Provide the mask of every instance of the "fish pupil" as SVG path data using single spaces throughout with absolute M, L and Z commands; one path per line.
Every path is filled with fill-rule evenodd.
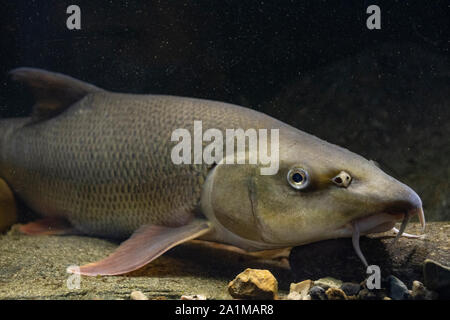
M 294 174 L 293 174 L 292 178 L 294 182 L 299 183 L 303 181 L 303 178 L 301 174 L 297 173 L 296 173 Z

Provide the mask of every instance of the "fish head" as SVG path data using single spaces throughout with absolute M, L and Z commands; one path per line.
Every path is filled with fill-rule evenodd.
M 396 222 L 417 214 L 424 226 L 422 203 L 418 195 L 409 187 L 384 172 L 373 162 L 348 150 L 324 141 L 293 128 L 280 129 L 278 170 L 275 174 L 267 175 L 261 174 L 261 165 L 241 164 L 219 164 L 213 169 L 208 178 L 202 201 L 207 216 L 229 234 L 228 242 L 249 249 L 257 249 L 294 246 L 328 239 L 357 236 L 364 234 L 383 232 L 392 229 Z

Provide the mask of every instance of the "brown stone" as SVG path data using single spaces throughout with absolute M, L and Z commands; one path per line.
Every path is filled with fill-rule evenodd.
M 325 292 L 328 298 L 328 300 L 348 300 L 348 298 L 344 291 L 338 288 L 336 288 L 330 287 L 330 288 L 325 291 L 327 292 Z
M 248 268 L 237 276 L 234 280 L 229 283 L 228 287 L 228 291 L 233 298 L 244 299 L 276 299 L 278 290 L 278 283 L 276 279 L 269 270 L 265 270 Z

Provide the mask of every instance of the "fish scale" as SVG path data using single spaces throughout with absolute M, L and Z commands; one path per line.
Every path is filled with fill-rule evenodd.
M 44 215 L 56 215 L 66 217 L 78 230 L 91 235 L 124 238 L 144 224 L 179 226 L 193 218 L 193 212 L 199 203 L 202 187 L 208 172 L 208 165 L 174 165 L 171 160 L 171 149 L 176 143 L 170 141 L 173 130 L 184 127 L 192 133 L 194 120 L 203 120 L 203 130 L 210 128 L 243 128 L 267 126 L 272 118 L 253 112 L 246 117 L 246 110 L 237 113 L 233 105 L 210 101 L 165 96 L 116 94 L 107 92 L 90 94 L 58 116 L 29 126 L 20 126 L 8 134 L 1 151 L 5 160 L 1 169 L 6 179 L 31 208 Z

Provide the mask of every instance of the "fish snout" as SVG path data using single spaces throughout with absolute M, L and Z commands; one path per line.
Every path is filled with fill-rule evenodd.
M 393 214 L 399 213 L 403 214 L 403 221 L 402 226 L 406 227 L 406 223 L 410 220 L 409 219 L 417 214 L 422 227 L 422 231 L 424 231 L 426 223 L 421 199 L 415 191 L 407 185 L 400 183 L 401 186 L 397 192 L 393 192 L 394 199 L 389 204 L 386 210 L 386 212 Z M 399 230 L 402 231 L 402 228 Z
M 402 183 L 395 181 L 396 182 L 385 187 L 385 193 L 387 196 L 382 211 L 359 219 L 353 220 L 351 223 L 352 241 L 354 249 L 356 253 L 366 267 L 369 265 L 360 248 L 359 243 L 359 239 L 361 232 L 366 233 L 374 233 L 383 232 L 393 228 L 397 233 L 394 243 L 403 235 L 410 218 L 417 214 L 422 227 L 422 231 L 425 231 L 425 218 L 421 199 L 413 189 Z M 396 221 L 403 219 L 400 228 L 397 230 L 394 226 Z

